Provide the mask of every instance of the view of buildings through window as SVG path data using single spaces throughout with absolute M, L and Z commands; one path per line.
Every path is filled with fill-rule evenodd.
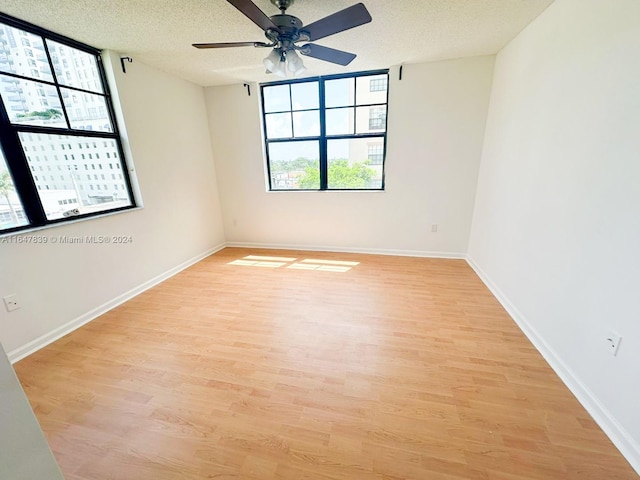
M 109 110 L 109 101 L 100 70 L 98 54 L 65 44 L 58 38 L 52 39 L 43 31 L 18 28 L 0 17 L 0 89 L 3 129 L 0 162 L 0 230 L 42 225 L 65 218 L 91 214 L 133 206 L 131 190 L 117 132 Z
M 4 156 L 0 149 L 0 228 L 3 226 L 23 226 L 28 225 L 28 221 L 25 215 L 23 206 L 20 200 L 15 193 L 15 187 L 12 178 L 9 173 Z
M 356 189 L 379 190 L 384 188 L 384 157 L 386 136 L 388 71 L 363 73 L 289 82 L 262 85 L 265 136 L 270 186 L 270 190 L 345 190 Z

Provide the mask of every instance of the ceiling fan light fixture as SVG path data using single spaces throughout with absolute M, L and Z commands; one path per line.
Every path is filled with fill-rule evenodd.
M 274 75 L 284 78 L 286 78 L 286 65 L 285 60 L 280 60 L 271 71 Z
M 282 57 L 281 52 L 277 49 L 273 49 L 269 54 L 263 61 L 264 65 L 268 73 L 274 73 L 277 68 L 282 61 Z
M 287 51 L 286 57 L 288 70 L 295 76 L 303 73 L 306 69 L 302 60 L 298 54 L 293 50 Z

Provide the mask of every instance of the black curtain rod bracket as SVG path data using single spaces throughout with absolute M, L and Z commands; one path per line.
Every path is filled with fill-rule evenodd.
M 126 73 L 125 61 L 129 62 L 127 63 L 132 63 L 133 61 L 134 60 L 130 57 L 126 56 L 124 57 L 120 57 L 120 60 L 123 73 L 127 74 Z

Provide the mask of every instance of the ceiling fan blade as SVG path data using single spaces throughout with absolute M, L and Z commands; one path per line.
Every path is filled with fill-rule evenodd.
M 356 55 L 351 53 L 314 44 L 305 44 L 299 52 L 304 55 L 326 61 L 344 66 L 348 65 L 352 61 L 356 58 Z
M 361 25 L 371 22 L 372 18 L 364 4 L 359 3 L 303 27 L 301 30 L 308 32 L 310 41 L 314 41 Z
M 192 44 L 193 47 L 200 49 L 224 48 L 237 47 L 253 46 L 254 47 L 264 47 L 269 46 L 265 43 L 261 42 L 225 42 L 223 43 L 202 43 Z
M 261 10 L 250 0 L 226 0 L 262 29 L 266 31 L 270 29 L 278 30 L 278 28 L 265 13 Z

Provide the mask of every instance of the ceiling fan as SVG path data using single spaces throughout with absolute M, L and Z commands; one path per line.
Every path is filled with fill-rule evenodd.
M 298 46 L 297 42 L 312 42 L 343 31 L 371 22 L 372 18 L 364 5 L 359 3 L 305 26 L 301 20 L 294 16 L 286 14 L 286 10 L 293 4 L 295 0 L 270 0 L 282 13 L 269 17 L 250 0 L 226 0 L 263 30 L 269 42 L 238 42 L 216 43 L 198 43 L 192 45 L 199 49 L 222 48 L 248 46 L 273 49 L 264 61 L 267 72 L 286 77 L 286 68 L 295 75 L 303 72 L 305 68 L 302 61 L 296 52 L 314 58 L 345 66 L 356 58 L 355 54 L 311 43 Z

